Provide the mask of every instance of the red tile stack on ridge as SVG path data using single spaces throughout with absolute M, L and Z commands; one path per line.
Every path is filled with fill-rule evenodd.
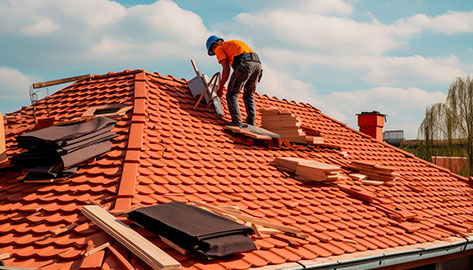
M 135 205 L 149 205 L 174 201 L 189 202 L 203 201 L 211 205 L 236 206 L 244 213 L 267 221 L 297 228 L 310 235 L 306 240 L 282 235 L 254 238 L 258 250 L 208 262 L 191 255 L 181 255 L 162 242 L 157 236 L 138 227 L 133 228 L 178 260 L 184 269 L 246 269 L 255 267 L 276 265 L 280 267 L 295 266 L 291 262 L 305 261 L 372 250 L 382 252 L 383 249 L 432 242 L 473 230 L 472 188 L 464 179 L 391 146 L 377 141 L 325 115 L 310 105 L 292 102 L 262 95 L 255 95 L 257 109 L 273 107 L 292 112 L 307 127 L 319 131 L 327 144 L 340 145 L 341 149 L 315 146 L 291 146 L 286 144 L 270 148 L 260 145 L 240 144 L 241 139 L 222 130 L 222 120 L 203 106 L 197 110 L 192 109 L 195 101 L 183 80 L 141 70 L 111 73 L 75 83 L 52 95 L 46 103 L 44 99 L 38 102 L 36 115 L 40 118 L 49 115 L 61 121 L 78 117 L 91 106 L 120 103 L 134 108 L 118 121 L 113 131 L 120 136 L 112 140 L 112 151 L 84 165 L 69 181 L 45 185 L 21 183 L 21 172 L 2 172 L 0 180 L 0 253 L 11 253 L 11 258 L 5 260 L 6 265 L 47 269 L 128 269 L 132 266 L 138 269 L 149 269 L 146 265 L 82 215 L 79 209 L 91 199 L 112 210 L 126 210 Z M 395 168 L 400 175 L 395 185 L 365 185 L 348 177 L 334 184 L 304 183 L 284 175 L 269 163 L 280 156 L 310 159 L 339 166 L 346 175 L 355 172 L 349 169 L 350 161 L 361 160 Z M 8 157 L 18 153 L 13 138 L 34 128 L 33 109 L 29 106 L 6 115 L 4 119 Z M 100 252 L 85 260 L 82 253 L 109 241 L 111 248 L 106 252 Z M 258 114 L 257 125 L 262 122 Z

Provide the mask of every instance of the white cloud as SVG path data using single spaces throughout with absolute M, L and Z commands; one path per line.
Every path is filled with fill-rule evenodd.
M 375 61 L 366 63 L 369 70 L 366 76 L 367 81 L 380 85 L 396 85 L 402 82 L 402 85 L 419 85 L 449 83 L 456 77 L 465 75 L 465 70 L 466 66 L 460 63 L 455 55 L 451 55 L 448 57 L 428 58 L 418 55 L 404 57 L 381 57 Z
M 77 19 L 92 27 L 98 27 L 117 22 L 120 19 L 126 15 L 126 8 L 116 2 L 107 0 L 83 0 L 79 1 L 75 0 L 60 0 L 62 1 L 49 0 L 49 5 L 53 7 L 56 10 L 58 17 L 65 16 Z
M 112 0 L 46 0 L 42 1 L 28 0 L 0 1 L 0 35 L 5 34 L 9 37 L 21 38 L 43 52 L 33 57 L 44 57 L 48 65 L 75 65 L 78 61 L 82 64 L 110 65 L 120 63 L 129 67 L 130 61 L 144 63 L 152 63 L 159 59 L 168 59 L 172 57 L 182 59 L 189 59 L 191 54 L 205 54 L 203 43 L 209 34 L 199 15 L 181 8 L 171 0 L 160 0 L 148 5 L 137 5 L 127 8 Z M 45 56 L 48 49 L 53 56 Z M 33 65 L 35 61 L 27 63 Z M 35 62 L 44 62 L 40 60 Z
M 416 138 L 417 134 L 417 130 L 424 117 L 425 109 L 429 106 L 436 103 L 445 101 L 446 94 L 440 91 L 432 92 L 413 87 L 409 88 L 377 87 L 371 89 L 348 92 L 336 92 L 325 95 L 318 95 L 317 98 L 323 106 L 319 108 L 325 113 L 331 116 L 328 112 L 333 111 L 337 111 L 340 115 L 337 119 L 345 122 L 353 128 L 358 129 L 355 115 L 360 112 L 376 110 L 388 115 L 385 130 L 391 130 L 400 129 L 404 130 L 406 138 Z
M 89 27 L 98 27 L 115 22 L 125 15 L 127 9 L 114 1 L 104 0 L 83 0 L 79 1 L 73 0 L 44 0 L 40 1 L 32 0 L 17 0 L 13 1 L 0 1 L 0 23 L 2 26 L 0 32 L 14 34 L 21 32 L 30 35 L 40 35 L 49 34 L 57 31 L 62 25 L 65 34 L 68 30 L 71 37 L 80 33 L 87 32 Z
M 59 29 L 59 26 L 53 23 L 50 19 L 46 18 L 41 18 L 36 22 L 30 25 L 24 26 L 22 30 L 22 32 L 28 35 L 36 36 L 42 35 L 49 34 Z
M 454 55 L 435 57 L 409 54 L 409 43 L 412 37 L 419 38 L 426 31 L 434 31 L 443 34 L 465 33 L 472 32 L 473 12 L 451 12 L 431 17 L 421 13 L 389 24 L 380 23 L 374 15 L 369 21 L 358 21 L 353 1 L 333 0 L 316 0 L 284 1 L 280 0 L 262 9 L 238 15 L 225 24 L 214 25 L 214 32 L 221 34 L 227 39 L 237 38 L 245 41 L 262 56 L 265 72 L 262 84 L 258 88 L 258 92 L 298 101 L 311 103 L 327 114 L 342 121 L 352 121 L 356 112 L 377 109 L 387 114 L 406 119 L 399 126 L 417 121 L 408 119 L 401 109 L 423 116 L 427 102 L 440 98 L 439 93 L 432 93 L 419 89 L 425 86 L 448 84 L 456 77 L 473 71 L 473 67 L 464 63 Z M 88 70 L 103 67 L 137 68 L 171 66 L 194 57 L 204 69 L 212 63 L 219 68 L 214 59 L 206 56 L 204 46 L 206 37 L 210 34 L 199 15 L 183 9 L 171 0 L 160 0 L 148 5 L 137 5 L 127 8 L 112 0 L 0 0 L 0 34 L 2 51 L 15 51 L 6 58 L 28 66 L 28 70 L 43 68 L 44 65 L 54 66 L 57 70 L 73 66 L 78 70 L 83 67 Z M 15 81 L 19 83 L 31 77 L 13 69 L 2 68 L 1 96 L 11 96 L 13 92 L 5 89 L 24 89 L 25 96 L 30 81 L 23 86 L 6 84 Z M 358 85 L 364 85 L 365 90 L 323 94 L 327 91 L 345 89 L 359 89 Z M 28 49 L 16 50 L 14 41 L 28 44 Z M 403 54 L 399 57 L 395 53 L 401 50 Z M 373 103 L 380 106 L 374 109 Z M 19 79 L 10 79 L 14 75 Z
M 202 19 L 196 14 L 190 11 L 182 9 L 175 3 L 169 0 L 160 0 L 151 5 L 146 6 L 142 5 L 131 7 L 127 15 L 129 19 L 150 26 L 157 36 L 154 38 L 161 39 L 158 35 L 165 35 L 174 46 L 178 46 L 182 43 L 193 46 L 202 46 L 203 43 L 202 38 L 206 36 L 209 33 L 203 23 Z
M 402 19 L 398 20 L 395 24 L 402 28 L 406 28 L 417 29 L 417 31 L 421 31 L 422 29 L 426 29 L 446 34 L 465 33 L 469 33 L 473 32 L 473 11 L 467 12 L 450 11 L 445 14 L 440 15 L 435 17 L 426 16 L 425 14 L 417 14 L 411 17 L 406 19 Z
M 298 96 L 306 96 L 313 90 L 316 88 L 308 83 L 293 78 L 289 75 L 282 72 L 276 70 L 266 65 L 265 65 L 263 69 L 263 78 L 261 84 L 258 88 L 263 89 L 264 93 L 270 96 L 276 96 L 282 98 L 287 98 L 294 99 Z M 291 93 L 291 96 L 286 94 Z
M 396 48 L 402 44 L 386 31 L 386 26 L 376 21 L 367 23 L 354 21 L 353 19 L 315 14 L 282 10 L 276 10 L 274 11 L 258 14 L 242 13 L 236 17 L 237 23 L 251 28 L 260 31 L 262 36 L 266 37 L 271 40 L 274 39 L 281 41 L 286 48 L 291 47 L 295 50 L 304 51 L 317 51 L 334 55 L 348 55 L 352 54 L 371 55 L 379 55 Z
M 355 76 L 364 80 L 365 82 L 377 85 L 388 85 L 401 86 L 405 87 L 415 85 L 432 85 L 450 83 L 454 78 L 465 75 L 467 70 L 473 70 L 471 65 L 464 64 L 454 55 L 443 57 L 428 58 L 418 55 L 402 57 L 386 56 L 382 56 L 350 55 L 342 57 L 338 57 L 334 55 L 327 55 L 316 51 L 312 52 L 272 49 L 265 49 L 261 52 L 265 60 L 271 63 L 275 66 L 284 67 L 296 65 L 299 71 L 303 71 L 312 70 L 313 73 L 319 74 L 329 67 L 336 69 L 347 79 L 351 76 Z
M 282 1 L 277 5 L 276 5 L 278 9 L 289 10 L 305 13 L 318 14 L 326 14 L 349 15 L 353 13 L 353 7 L 345 1 L 341 0 L 300 0 L 296 1 Z M 266 7 L 266 9 L 271 9 L 270 7 Z
M 406 138 L 415 139 L 417 135 L 417 130 L 424 116 L 425 109 L 429 106 L 436 103 L 444 102 L 446 98 L 446 94 L 440 91 L 430 92 L 426 90 L 414 87 L 403 88 L 391 87 L 378 87 L 353 91 L 344 91 L 325 94 L 318 93 L 315 86 L 306 82 L 294 79 L 289 75 L 265 66 L 263 80 L 256 90 L 260 94 L 265 94 L 299 102 L 309 103 L 321 110 L 325 114 L 338 120 L 346 123 L 354 129 L 358 129 L 356 118 L 355 114 L 365 111 L 371 111 L 376 110 L 388 115 L 385 130 L 401 129 L 404 130 Z
M 5 100 L 28 100 L 28 90 L 30 85 L 34 82 L 40 81 L 41 79 L 39 76 L 22 74 L 19 70 L 6 67 L 0 67 L 0 99 Z

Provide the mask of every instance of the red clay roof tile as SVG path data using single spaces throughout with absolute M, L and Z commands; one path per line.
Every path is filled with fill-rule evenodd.
M 221 130 L 222 121 L 213 113 L 202 108 L 195 111 L 191 108 L 195 102 L 183 80 L 139 70 L 94 76 L 90 81 L 77 82 L 52 95 L 55 103 L 38 102 L 37 115 L 43 117 L 48 114 L 64 121 L 79 116 L 90 106 L 120 102 L 135 107 L 118 121 L 113 131 L 119 135 L 112 142 L 112 150 L 96 160 L 85 165 L 68 182 L 45 185 L 19 183 L 20 172 L 12 172 L 2 178 L 0 197 L 0 252 L 12 252 L 12 259 L 5 261 L 13 265 L 51 268 L 81 265 L 86 239 L 105 237 L 106 233 L 89 223 L 79 212 L 80 206 L 89 198 L 113 208 L 125 210 L 137 203 L 148 205 L 173 201 L 203 201 L 214 204 L 239 207 L 242 212 L 265 220 L 298 228 L 310 235 L 307 240 L 301 241 L 284 236 L 255 239 L 256 245 L 261 249 L 230 258 L 209 263 L 203 263 L 172 252 L 183 263 L 183 269 L 224 269 L 230 267 L 243 269 L 367 250 L 372 250 L 436 240 L 459 232 L 473 229 L 468 223 L 473 221 L 471 202 L 471 187 L 443 169 L 420 160 L 409 154 L 370 138 L 325 115 L 308 104 L 296 103 L 265 96 L 255 95 L 257 108 L 274 107 L 292 112 L 307 126 L 320 131 L 326 142 L 339 145 L 345 153 L 336 148 L 285 145 L 281 148 L 238 144 L 242 141 Z M 344 185 L 303 184 L 291 177 L 286 177 L 268 163 L 278 156 L 289 156 L 307 158 L 344 166 L 355 160 L 364 160 L 398 168 L 401 177 L 394 186 L 367 186 L 348 178 L 340 182 Z M 31 129 L 34 124 L 32 119 L 23 117 L 32 113 L 32 107 L 26 107 L 20 111 L 7 115 L 6 139 L 9 156 L 20 152 L 13 147 L 14 137 Z M 104 259 L 103 269 L 133 266 L 140 269 L 147 269 L 146 265 L 134 257 L 121 256 L 129 266 L 123 266 L 117 257 L 107 253 Z M 61 235 L 51 238 L 51 232 L 77 222 L 76 227 Z M 418 223 L 398 223 L 415 219 Z M 110 240 L 117 249 L 124 247 Z M 350 169 L 344 169 L 343 174 L 351 173 Z M 262 119 L 258 113 L 257 122 Z

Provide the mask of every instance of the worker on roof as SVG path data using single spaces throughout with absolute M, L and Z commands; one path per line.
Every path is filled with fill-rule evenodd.
M 256 88 L 256 84 L 260 81 L 262 74 L 261 62 L 257 54 L 242 41 L 236 40 L 224 41 L 222 38 L 212 35 L 207 40 L 206 45 L 209 56 L 216 55 L 218 61 L 222 66 L 222 75 L 220 87 L 216 93 L 220 98 L 223 94 L 224 86 L 229 77 L 231 66 L 234 70 L 229 82 L 226 97 L 229 110 L 232 120 L 226 125 L 235 126 L 241 126 L 242 124 L 238 100 L 238 95 L 243 88 L 243 98 L 247 114 L 246 123 L 251 125 L 255 125 L 255 110 L 254 95 Z

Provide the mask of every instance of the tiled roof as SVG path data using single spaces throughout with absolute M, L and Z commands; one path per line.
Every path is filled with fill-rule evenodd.
M 435 241 L 470 231 L 473 227 L 472 189 L 467 180 L 391 146 L 377 141 L 323 114 L 309 104 L 297 103 L 257 94 L 255 98 L 257 108 L 274 107 L 294 113 L 306 127 L 320 131 L 326 143 L 337 147 L 291 145 L 283 141 L 264 145 L 245 137 L 234 135 L 222 129 L 223 120 L 203 106 L 196 110 L 191 109 L 195 102 L 184 80 L 140 70 L 93 76 L 90 80 L 77 82 L 38 102 L 35 117 L 56 117 L 60 122 L 78 117 L 90 107 L 111 103 L 121 103 L 134 108 L 117 122 L 113 132 L 119 135 L 112 142 L 112 151 L 80 167 L 76 175 L 66 181 L 49 184 L 27 184 L 20 181 L 21 172 L 3 169 L 0 182 L 0 253 L 10 253 L 12 258 L 5 260 L 6 265 L 50 269 L 94 269 L 102 264 L 103 269 L 125 269 L 129 268 L 148 269 L 147 266 L 81 214 L 80 209 L 89 199 L 99 203 L 113 211 L 126 210 L 135 205 L 149 205 L 174 201 L 187 202 L 205 202 L 212 205 L 237 206 L 244 214 L 297 228 L 310 235 L 306 240 L 284 235 L 266 235 L 262 238 L 254 238 L 258 250 L 215 261 L 204 261 L 192 255 L 181 255 L 162 242 L 157 236 L 136 226 L 131 226 L 180 261 L 183 269 L 247 269 L 253 267 L 276 265 L 373 250 L 379 250 Z M 277 156 L 306 158 L 341 166 L 345 175 L 352 173 L 347 165 L 354 160 L 368 161 L 397 168 L 402 177 L 393 185 L 365 185 L 349 178 L 335 184 L 303 183 L 285 175 L 269 164 Z M 22 151 L 14 147 L 14 137 L 32 129 L 34 125 L 33 108 L 29 106 L 5 116 L 7 154 L 11 156 Z M 84 258 L 82 253 L 107 241 L 111 242 L 111 249 Z M 258 113 L 257 124 L 262 120 Z

